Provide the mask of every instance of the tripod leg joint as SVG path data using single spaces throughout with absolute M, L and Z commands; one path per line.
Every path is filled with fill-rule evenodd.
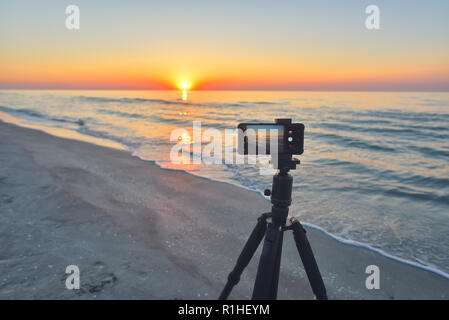
M 288 226 L 284 227 L 284 230 L 292 230 L 295 232 L 301 231 L 302 232 L 305 234 L 306 232 L 306 230 L 298 220 L 292 217 L 291 219 L 290 217 L 290 223 L 292 223 Z
M 228 276 L 228 282 L 234 286 L 239 283 L 240 279 L 240 275 L 233 272 L 231 272 Z
M 268 220 L 271 216 L 271 212 L 267 212 L 269 213 L 263 213 L 260 217 L 259 216 L 257 220 L 259 221 L 262 220 L 267 221 L 267 218 Z

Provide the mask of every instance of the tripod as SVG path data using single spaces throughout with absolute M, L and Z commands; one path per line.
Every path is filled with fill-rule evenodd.
M 306 231 L 298 220 L 293 218 L 289 219 L 290 225 L 286 225 L 291 198 L 293 177 L 288 173 L 290 169 L 296 169 L 296 165 L 300 163 L 298 159 L 292 159 L 292 155 L 279 155 L 279 172 L 273 176 L 272 192 L 265 190 L 265 196 L 271 196 L 272 209 L 270 213 L 265 213 L 260 216 L 257 223 L 245 245 L 234 268 L 228 276 L 228 280 L 219 298 L 221 300 L 226 300 L 234 286 L 240 281 L 240 277 L 243 271 L 247 266 L 265 235 L 265 237 L 252 296 L 252 300 L 275 300 L 277 296 L 283 238 L 284 231 L 292 229 L 294 239 L 314 294 L 318 300 L 327 300 L 326 290 L 322 278 L 306 235 Z

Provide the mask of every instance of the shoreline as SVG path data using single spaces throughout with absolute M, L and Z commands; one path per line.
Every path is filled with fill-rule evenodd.
M 444 278 L 449 279 L 449 274 L 439 269 L 435 266 L 430 266 L 416 262 L 390 254 L 382 249 L 376 248 L 372 245 L 354 240 L 344 238 L 329 232 L 323 228 L 317 225 L 310 223 L 301 221 L 302 225 L 315 230 L 343 244 L 371 251 L 398 262 L 430 272 L 434 273 Z M 270 200 L 265 198 L 262 191 L 257 190 L 241 185 L 215 179 L 212 178 L 194 174 L 186 170 L 169 168 L 165 168 L 156 161 L 143 159 L 137 156 L 131 155 L 141 160 L 154 164 L 163 170 L 167 170 L 171 171 L 180 172 L 199 178 L 218 183 L 221 183 L 233 186 L 252 192 L 259 194 L 264 200 L 270 203 Z
M 37 150 L 33 144 L 38 144 L 42 146 L 46 146 L 56 152 L 63 151 L 55 147 L 48 147 L 48 143 L 57 141 L 59 148 L 66 146 L 75 146 L 83 154 L 84 150 L 89 150 L 92 154 L 91 160 L 95 161 L 96 157 L 100 157 L 103 149 L 108 149 L 108 153 L 116 154 L 121 154 L 120 158 L 129 158 L 129 160 L 124 159 L 122 160 L 134 166 L 143 167 L 143 169 L 154 167 L 151 170 L 154 176 L 149 176 L 151 181 L 154 177 L 160 182 L 164 180 L 164 176 L 168 175 L 177 177 L 184 176 L 181 179 L 187 183 L 194 184 L 203 184 L 215 192 L 209 195 L 216 197 L 216 193 L 220 194 L 221 191 L 226 190 L 243 198 L 243 203 L 247 203 L 255 204 L 248 206 L 248 209 L 254 213 L 269 209 L 269 204 L 265 198 L 256 191 L 248 191 L 227 182 L 217 181 L 205 177 L 201 177 L 181 170 L 160 168 L 155 162 L 140 159 L 126 151 L 121 151 L 114 149 L 104 148 L 100 146 L 83 142 L 55 137 L 39 131 L 28 129 L 5 123 L 0 121 L 0 132 L 3 138 L 6 131 L 10 132 L 9 137 L 18 136 L 10 141 L 8 140 L 1 142 L 12 147 L 11 144 L 18 145 L 32 155 L 39 158 L 41 162 L 47 163 L 44 168 L 50 170 L 55 160 L 45 158 L 53 153 L 45 155 L 41 151 Z M 444 299 L 448 298 L 447 293 L 449 290 L 443 290 L 440 292 L 435 292 L 435 287 L 425 283 L 430 280 L 432 282 L 438 282 L 442 280 L 446 282 L 440 288 L 445 289 L 449 289 L 449 282 L 446 274 L 439 274 L 432 270 L 426 270 L 426 266 L 416 265 L 410 261 L 410 265 L 406 265 L 406 261 L 395 260 L 402 258 L 383 256 L 374 248 L 370 249 L 365 247 L 361 247 L 354 243 L 346 243 L 351 240 L 336 239 L 334 235 L 330 234 L 316 226 L 304 224 L 308 230 L 309 237 L 318 239 L 317 246 L 331 254 L 336 250 L 341 253 L 346 251 L 346 258 L 352 259 L 351 255 L 348 256 L 348 252 L 366 261 L 368 257 L 373 260 L 391 270 L 390 274 L 400 273 L 413 274 L 423 280 L 422 286 L 424 286 L 430 295 L 436 298 Z M 403 298 L 410 299 L 414 296 L 408 296 L 410 289 L 406 284 L 401 284 L 401 280 L 394 285 L 388 289 L 372 290 L 362 290 L 364 282 L 355 285 L 353 280 L 340 278 L 342 272 L 348 276 L 348 266 L 342 267 L 337 265 L 336 270 L 332 271 L 332 264 L 335 265 L 335 261 L 327 261 L 323 265 L 329 265 L 323 267 L 324 271 L 323 276 L 327 282 L 330 297 L 337 298 L 344 297 L 375 299 L 396 298 L 402 299 Z M 245 220 L 244 226 L 237 227 L 241 231 L 230 231 L 231 235 L 225 235 L 229 230 L 220 234 L 224 237 L 231 237 L 230 241 L 238 243 L 229 256 L 229 260 L 224 268 L 219 273 L 225 275 L 220 278 L 220 283 L 224 284 L 227 274 L 233 266 L 233 261 L 237 256 L 242 246 L 253 226 L 256 216 L 248 218 L 248 214 L 241 211 L 239 215 Z M 293 275 L 287 276 L 283 271 L 282 275 L 284 275 L 294 283 L 298 281 L 302 283 L 302 289 L 300 289 L 304 298 L 310 297 L 310 292 L 307 293 L 307 282 L 303 275 L 298 274 L 297 267 L 293 261 L 297 261 L 299 257 L 293 256 L 291 260 L 286 257 L 284 263 L 288 264 L 286 268 L 292 270 Z M 222 229 L 221 224 L 231 226 L 233 226 L 233 221 L 228 221 L 226 216 L 219 215 L 215 217 L 220 223 L 215 223 L 209 222 L 211 227 L 215 228 Z M 201 199 L 197 195 L 188 190 L 186 191 L 176 189 L 178 193 L 185 197 L 192 199 Z M 298 294 L 297 288 L 289 288 L 284 296 L 280 291 L 280 297 L 287 298 L 291 298 L 295 296 L 294 292 Z M 340 291 L 344 291 L 344 283 L 348 281 L 352 283 L 349 288 L 348 292 L 343 292 L 340 297 Z M 228 203 L 229 206 L 221 206 L 221 209 L 229 212 L 229 207 L 235 209 L 235 205 Z M 361 272 L 356 276 L 361 280 L 365 278 L 364 270 L 358 270 Z M 73 161 L 75 166 L 81 164 L 86 165 L 82 160 L 78 159 Z M 323 259 L 323 254 L 314 249 L 317 256 L 317 260 Z M 249 276 L 254 278 L 254 260 L 258 260 L 253 258 L 252 265 L 253 270 Z M 399 284 L 399 292 L 392 293 L 393 288 Z M 90 205 L 96 205 L 96 198 L 90 199 Z M 248 292 L 250 281 L 246 278 L 246 291 Z M 102 186 L 95 186 L 93 181 L 93 190 L 98 190 Z M 117 164 L 112 162 L 107 164 L 112 168 Z M 123 221 L 117 224 L 118 228 L 123 227 Z M 358 294 L 351 294 L 356 286 Z M 215 245 L 223 249 L 222 244 L 217 242 Z M 129 184 L 125 183 L 121 186 L 132 188 Z M 197 229 L 191 227 L 190 231 L 197 233 Z M 138 219 L 146 219 L 146 216 L 139 216 Z M 184 234 L 184 238 L 190 238 L 189 234 Z M 212 285 L 216 292 L 220 288 Z M 211 280 L 202 279 L 203 282 L 211 282 Z M 192 203 L 195 201 L 188 201 L 183 205 Z M 314 240 L 311 239 L 312 246 L 315 247 Z M 342 259 L 334 256 L 334 260 L 340 260 Z M 82 198 L 87 196 L 81 191 Z M 115 216 L 116 219 L 120 220 L 124 218 Z M 195 181 L 198 179 L 205 180 L 202 182 Z M 106 159 L 101 159 L 98 163 L 99 164 Z M 293 248 L 289 247 L 285 248 L 286 251 Z M 254 199 L 248 203 L 248 198 Z M 80 154 L 71 154 L 73 157 Z M 63 150 L 69 155 L 69 151 Z M 0 297 L 3 293 L 0 289 Z M 210 204 L 211 208 L 216 205 Z M 238 219 L 236 217 L 236 221 L 243 221 Z M 202 249 L 208 251 L 207 247 Z M 216 298 L 212 296 L 207 295 L 211 298 Z M 79 198 L 79 194 L 74 195 Z M 202 219 L 206 217 L 200 215 Z M 231 215 L 231 220 L 235 219 Z M 176 232 L 171 233 L 176 236 Z M 0 268 L 4 265 L 0 263 Z M 391 291 L 386 295 L 386 291 Z M 247 297 L 247 293 L 242 296 Z M 126 166 L 121 169 L 129 168 Z M 319 260 L 320 269 L 322 264 L 321 264 Z M 198 275 L 199 279 L 203 277 Z M 123 173 L 124 177 L 127 174 Z M 29 179 L 25 176 L 24 179 Z M 212 255 L 217 255 L 213 252 Z M 64 159 L 62 156 L 60 160 Z M 118 188 L 120 191 L 120 184 Z M 381 295 L 379 291 L 383 292 Z M 295 254 L 293 249 L 293 255 Z
M 138 156 L 127 146 L 117 141 L 106 138 L 93 137 L 73 130 L 60 128 L 52 128 L 35 124 L 25 123 L 26 119 L 16 117 L 4 111 L 0 111 L 0 121 L 2 121 L 26 128 L 35 129 L 60 138 L 67 138 L 72 133 L 76 134 L 75 140 L 91 143 L 96 145 L 130 152 L 130 156 L 134 157 L 140 160 L 154 164 L 163 170 L 167 170 L 185 173 L 194 177 L 205 179 L 209 181 L 228 184 L 245 190 L 257 193 L 265 200 L 269 203 L 270 201 L 263 196 L 263 192 L 240 184 L 195 174 L 186 170 L 165 167 L 156 160 L 145 159 Z M 449 280 L 449 274 L 436 266 L 423 264 L 404 258 L 396 256 L 385 251 L 370 244 L 350 239 L 346 239 L 330 232 L 319 226 L 312 223 L 302 222 L 303 225 L 321 232 L 333 239 L 347 245 L 351 245 L 360 248 L 370 250 L 390 259 L 427 271 L 432 272 Z
M 265 200 L 269 203 L 271 202 L 263 196 L 263 192 L 240 184 L 195 174 L 186 170 L 165 167 L 156 160 L 145 159 L 138 156 L 127 146 L 117 141 L 106 138 L 93 137 L 73 130 L 60 128 L 52 128 L 36 124 L 25 123 L 26 119 L 16 117 L 4 111 L 0 111 L 0 122 L 2 121 L 22 127 L 38 130 L 60 138 L 67 138 L 71 133 L 75 134 L 75 140 L 124 151 L 129 152 L 131 156 L 143 161 L 154 164 L 163 170 L 166 170 L 184 173 L 194 177 L 205 179 L 209 181 L 227 184 L 252 192 L 259 194 Z M 346 239 L 340 236 L 334 234 L 317 225 L 306 222 L 302 222 L 303 225 L 321 232 L 333 239 L 338 241 L 343 244 L 350 245 L 372 251 L 390 259 L 427 271 L 432 272 L 449 280 L 449 273 L 446 272 L 433 265 L 427 265 L 394 255 L 387 252 L 370 244 L 350 239 Z

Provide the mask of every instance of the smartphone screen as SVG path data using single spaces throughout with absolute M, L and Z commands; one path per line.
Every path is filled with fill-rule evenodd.
M 270 154 L 274 152 L 279 153 L 283 153 L 284 137 L 284 125 L 268 124 L 251 124 L 247 123 L 239 125 L 239 145 L 238 149 L 240 154 L 248 154 L 252 155 L 257 154 Z

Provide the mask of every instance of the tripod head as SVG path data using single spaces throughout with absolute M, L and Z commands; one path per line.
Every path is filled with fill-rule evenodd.
M 300 160 L 292 157 L 292 154 L 279 154 L 278 157 L 278 162 L 277 169 L 279 169 L 279 174 L 287 173 L 291 170 L 295 170 L 296 166 L 300 164 Z

